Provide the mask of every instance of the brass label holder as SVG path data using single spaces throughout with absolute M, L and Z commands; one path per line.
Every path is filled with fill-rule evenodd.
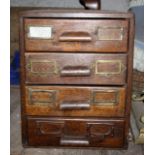
M 37 134 L 40 135 L 56 135 L 54 136 L 58 135 L 56 136 L 61 136 L 64 126 L 64 122 L 62 121 L 57 121 L 59 122 L 55 121 L 50 122 L 48 121 L 38 121 L 36 122 L 37 130 Z M 53 126 L 57 126 L 56 130 L 57 129 L 58 130 L 52 131 L 46 131 L 44 130 L 45 124 L 48 125 L 46 124 Z
M 122 60 L 97 60 L 95 63 L 95 74 L 105 76 L 109 76 L 118 75 L 122 73 L 126 70 L 126 66 L 120 61 Z M 114 71 L 99 71 L 98 68 L 98 64 L 105 64 L 105 63 L 110 65 L 114 63 L 118 65 L 118 70 Z
M 57 92 L 56 90 L 45 90 L 35 89 L 35 90 L 30 88 L 28 89 L 29 97 L 29 103 L 32 105 L 47 106 L 54 106 L 56 100 L 56 96 Z M 37 93 L 37 92 L 40 93 L 48 93 L 49 95 L 49 99 L 47 100 L 42 101 L 44 100 L 39 101 L 39 98 L 38 100 L 34 100 L 33 97 L 32 98 L 34 92 Z
M 116 106 L 119 102 L 119 91 L 115 90 L 93 90 L 92 95 L 93 93 L 92 98 L 92 103 L 97 106 Z M 97 93 L 101 93 L 108 94 L 112 93 L 116 95 L 115 96 L 114 99 L 112 99 L 106 100 L 108 99 L 97 100 L 96 97 Z
M 41 61 L 37 60 L 30 60 L 30 61 L 27 66 L 27 69 L 31 72 L 29 73 L 35 74 L 39 75 L 38 74 L 41 76 L 46 76 L 50 74 L 57 74 L 58 73 L 58 69 L 55 61 L 50 61 L 52 60 L 48 61 L 50 60 L 39 60 Z M 47 72 L 48 71 L 34 71 L 33 68 L 33 64 L 38 64 L 36 63 L 40 64 L 39 63 L 41 64 L 42 62 L 45 66 L 45 64 L 49 64 L 54 67 L 52 68 L 54 69 L 50 69 L 52 70 Z
M 98 27 L 97 32 L 97 34 L 98 40 L 103 41 L 114 41 L 112 40 L 117 41 L 122 41 L 123 39 L 124 32 L 124 28 L 122 27 Z

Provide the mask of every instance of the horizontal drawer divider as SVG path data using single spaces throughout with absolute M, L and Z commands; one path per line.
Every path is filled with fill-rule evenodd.
M 101 52 L 97 52 L 89 51 L 91 52 L 85 51 L 79 51 L 81 52 L 77 51 L 79 52 L 75 51 L 74 53 L 74 51 L 70 52 L 65 52 L 65 53 L 62 51 L 57 52 L 55 51 L 50 51 L 52 52 L 46 51 L 30 51 L 24 50 L 25 53 L 38 54 L 36 53 L 41 54 L 41 53 L 46 54 L 55 54 L 53 53 L 58 54 L 97 54 L 95 55 L 102 54 L 122 54 L 126 55 L 129 51 L 124 52 L 126 51 L 112 52 L 107 52 L 105 51 Z
M 112 85 L 114 84 L 108 85 L 101 85 L 93 84 L 95 85 L 89 84 L 39 84 L 25 83 L 25 86 L 62 86 L 69 87 L 71 86 L 75 87 L 73 86 L 78 87 L 126 87 L 127 85 L 128 84 L 116 85 Z
M 32 119 L 36 119 L 36 118 L 41 120 L 45 120 L 44 119 L 51 121 L 49 120 L 55 120 L 55 119 L 59 121 L 63 119 L 63 120 L 67 120 L 78 121 L 78 120 L 83 121 L 87 120 L 88 121 L 94 121 L 92 120 L 97 121 L 102 121 L 100 120 L 109 121 L 117 121 L 115 122 L 124 121 L 125 119 L 125 122 L 127 118 L 128 120 L 128 117 L 109 117 L 111 118 L 103 117 L 94 117 L 96 116 L 83 117 L 77 116 L 79 117 L 75 116 L 62 116 L 64 117 L 60 116 L 51 116 L 53 117 L 38 115 L 36 116 L 32 115 L 34 116 L 30 115 L 26 115 L 25 113 L 25 118 Z

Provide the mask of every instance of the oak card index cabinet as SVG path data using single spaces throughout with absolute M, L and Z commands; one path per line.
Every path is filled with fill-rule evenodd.
M 85 147 L 108 148 L 126 148 L 127 144 L 129 124 L 131 87 L 132 67 L 133 40 L 134 34 L 134 23 L 133 14 L 129 13 L 122 13 L 93 10 L 34 10 L 21 13 L 20 22 L 20 39 L 21 61 L 21 94 L 22 116 L 22 138 L 24 146 L 37 147 Z

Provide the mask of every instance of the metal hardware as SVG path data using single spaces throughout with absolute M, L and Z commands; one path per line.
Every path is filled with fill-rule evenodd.
M 122 27 L 98 27 L 97 32 L 97 34 L 98 40 L 105 41 L 111 41 L 113 40 L 118 41 L 116 40 L 120 41 L 123 40 L 124 30 L 124 28 Z M 107 31 L 109 32 L 106 32 Z
M 120 74 L 126 70 L 126 66 L 123 65 L 125 64 L 122 64 L 121 60 L 97 60 L 95 63 L 95 74 L 106 76 L 111 76 Z M 100 64 L 109 63 L 111 66 L 111 64 L 116 63 L 118 66 L 118 70 L 114 71 L 109 72 L 111 71 L 98 71 L 98 66 L 99 62 Z
M 27 37 L 30 39 L 46 39 L 44 40 L 49 39 L 53 39 L 54 35 L 53 34 L 53 27 L 48 25 L 28 25 Z
M 45 76 L 49 74 L 57 74 L 58 73 L 58 69 L 55 61 L 43 60 L 38 61 L 40 60 L 30 60 L 30 61 L 27 65 L 27 69 L 29 69 L 31 73 L 36 74 L 38 74 L 42 76 Z M 43 65 L 48 64 L 50 64 L 52 67 L 53 68 L 49 71 L 35 71 L 33 70 L 33 66 L 34 62 L 36 65 L 38 63 L 39 64 L 43 63 Z
M 85 66 L 66 66 L 61 69 L 63 70 L 60 70 L 60 76 L 68 77 L 67 76 L 69 77 L 72 76 L 76 76 L 74 77 L 79 76 L 90 76 L 91 74 L 91 69 L 89 67 Z
M 92 97 L 93 95 L 92 102 L 93 104 L 97 106 L 116 106 L 118 104 L 119 100 L 119 91 L 115 90 L 93 90 L 92 94 L 93 93 Z M 112 99 L 106 100 L 108 99 L 97 100 L 96 97 L 97 93 L 101 93 L 108 94 L 112 93 L 116 95 L 115 96 L 114 99 Z
M 85 137 L 81 137 L 69 136 L 65 136 L 65 135 L 61 137 L 60 142 L 61 145 L 89 145 L 89 139 L 88 139 Z
M 55 90 L 41 90 L 37 89 L 35 90 L 30 88 L 28 89 L 29 95 L 29 100 L 30 102 L 29 103 L 33 105 L 46 106 L 54 106 L 54 104 L 56 100 L 56 95 L 57 91 Z M 34 92 L 39 93 L 48 93 L 49 95 L 49 99 L 47 100 L 40 100 L 39 102 L 39 99 L 35 100 L 33 98 L 33 94 Z
M 102 124 L 104 123 L 88 123 L 87 126 L 87 130 L 88 128 L 90 138 L 94 138 L 92 140 L 98 141 L 103 140 L 106 136 L 110 136 L 114 137 L 114 124 L 106 123 Z M 91 131 L 91 127 L 92 129 L 94 125 L 96 129 L 97 125 L 108 126 L 109 129 L 104 133 L 102 132 L 96 132 L 92 133 Z
M 60 109 L 63 110 L 86 110 L 90 109 L 90 103 L 85 101 L 63 101 L 60 105 Z
M 62 131 L 64 127 L 64 122 L 56 122 L 42 121 L 38 121 L 35 123 L 37 123 L 36 127 L 37 125 L 37 134 L 40 135 L 48 135 L 61 136 Z M 55 126 L 56 125 L 60 127 L 61 128 L 56 128 L 56 131 L 45 131 L 43 128 L 45 123 L 47 126 L 47 123 L 52 126 Z

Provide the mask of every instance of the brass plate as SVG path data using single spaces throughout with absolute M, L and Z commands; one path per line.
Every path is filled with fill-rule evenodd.
M 114 106 L 118 104 L 119 98 L 119 91 L 115 90 L 93 90 L 93 102 L 91 102 L 95 105 L 100 106 Z M 97 101 L 96 96 L 99 92 L 100 93 L 104 95 L 114 94 L 114 99 L 102 99 L 98 100 Z
M 35 90 L 30 88 L 28 89 L 29 95 L 29 103 L 32 105 L 36 105 L 47 106 L 51 105 L 49 106 L 53 106 L 56 100 L 56 95 L 57 91 L 55 90 L 41 90 L 37 89 Z M 48 94 L 49 98 L 48 100 L 40 100 L 39 102 L 39 99 L 33 99 L 33 93 L 44 93 Z
M 53 121 L 52 122 L 46 121 L 38 121 L 36 122 L 38 131 L 37 134 L 40 135 L 48 135 L 61 136 L 64 126 L 64 122 L 60 122 L 59 120 L 59 122 Z M 49 131 L 47 125 L 51 126 L 51 129 L 49 126 Z
M 31 61 L 30 59 L 30 61 L 27 66 L 27 67 L 30 71 L 31 73 L 36 74 L 42 75 L 53 74 L 57 74 L 58 70 L 56 64 L 56 62 L 55 61 L 43 60 L 38 61 L 40 60 L 33 60 Z M 53 69 L 52 69 L 49 71 L 34 71 L 33 68 L 33 64 L 38 64 L 36 63 L 41 64 L 42 62 L 43 65 L 47 64 L 51 65 Z
M 107 41 L 113 41 L 111 40 L 119 41 L 123 40 L 124 28 L 122 27 L 99 27 L 97 31 L 98 39 L 98 40 Z
M 124 64 L 121 64 L 123 63 L 119 60 L 97 60 L 95 64 L 95 74 L 109 76 L 116 75 L 120 74 L 126 70 L 126 66 L 125 68 Z M 101 64 L 107 64 L 111 65 L 114 64 L 114 63 L 118 65 L 118 69 L 115 71 L 99 71 L 98 69 L 98 65 Z

